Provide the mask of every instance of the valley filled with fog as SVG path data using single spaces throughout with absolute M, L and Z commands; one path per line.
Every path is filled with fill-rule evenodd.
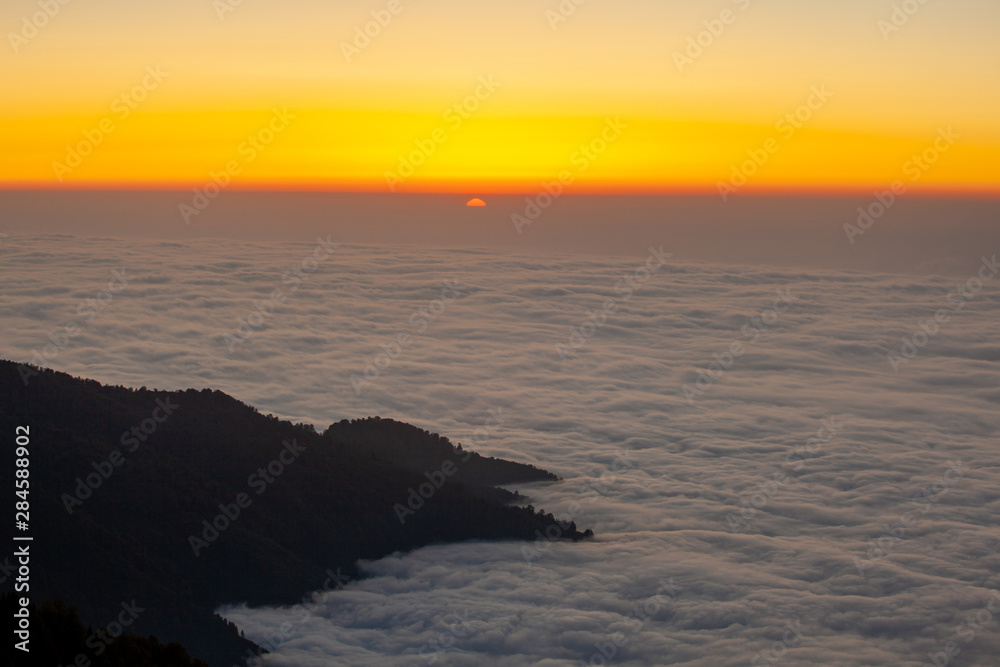
M 601 665 L 933 664 L 988 665 L 1000 651 L 1000 548 L 997 433 L 1000 402 L 1000 280 L 993 247 L 948 262 L 948 275 L 844 271 L 699 261 L 675 252 L 669 236 L 643 238 L 630 253 L 602 256 L 583 254 L 521 254 L 509 249 L 448 250 L 344 244 L 334 237 L 303 243 L 121 240 L 18 233 L 3 239 L 0 310 L 9 327 L 0 355 L 111 383 L 172 389 L 212 387 L 280 417 L 324 427 L 338 420 L 378 415 L 412 423 L 487 455 L 531 463 L 561 476 L 560 482 L 519 487 L 532 504 L 596 531 L 593 541 L 477 542 L 434 546 L 364 564 L 369 576 L 293 609 L 248 609 L 236 600 L 222 612 L 256 642 L 276 647 L 267 665 Z

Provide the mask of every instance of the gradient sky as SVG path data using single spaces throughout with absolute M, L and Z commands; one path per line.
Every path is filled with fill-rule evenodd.
M 349 63 L 341 48 L 390 1 L 246 0 L 219 16 L 225 0 L 71 0 L 29 39 L 11 41 L 40 6 L 29 0 L 6 0 L 0 8 L 5 43 L 0 49 L 0 122 L 0 187 L 198 186 L 235 161 L 237 186 L 389 190 L 386 175 L 439 129 L 445 139 L 396 189 L 401 190 L 533 190 L 566 170 L 579 191 L 715 189 L 738 165 L 773 138 L 776 149 L 748 180 L 744 190 L 884 188 L 898 178 L 914 190 L 1000 192 L 1000 4 L 993 0 L 930 0 L 886 38 L 878 25 L 894 12 L 890 0 L 722 0 L 666 3 L 649 0 L 590 0 L 553 27 L 559 1 L 398 0 L 402 10 Z M 680 71 L 674 57 L 726 9 L 733 21 Z M 834 93 L 790 136 L 775 125 L 806 102 L 815 86 Z M 931 147 L 944 127 L 961 137 L 914 181 L 911 157 Z M 295 116 L 252 160 L 244 142 L 268 126 L 277 107 Z M 57 177 L 54 161 L 69 165 L 66 149 L 95 136 L 102 122 L 113 129 L 77 166 Z M 628 126 L 596 159 L 582 159 L 578 149 L 599 137 L 611 118 Z M 119 98 L 142 83 L 149 67 L 169 73 L 125 116 Z M 490 78 L 500 84 L 467 119 L 445 114 Z

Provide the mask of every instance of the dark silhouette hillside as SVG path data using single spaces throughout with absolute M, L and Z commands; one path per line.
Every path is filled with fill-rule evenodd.
M 92 628 L 84 626 L 75 609 L 61 602 L 48 601 L 37 607 L 33 604 L 28 606 L 33 636 L 30 653 L 14 650 L 11 665 L 15 667 L 52 667 L 58 665 L 86 665 L 90 667 L 209 667 L 205 662 L 191 658 L 180 644 L 174 643 L 164 645 L 154 637 L 142 637 L 126 632 L 113 637 Z M 7 619 L 19 611 L 14 595 L 4 594 L 0 599 L 0 607 Z M 84 662 L 78 659 L 84 655 Z
M 294 603 L 330 581 L 330 573 L 357 576 L 354 563 L 434 543 L 474 539 L 533 539 L 556 521 L 553 516 L 499 501 L 511 495 L 493 488 L 498 484 L 556 479 L 552 474 L 531 466 L 483 457 L 453 448 L 447 439 L 393 420 L 375 418 L 334 424 L 324 433 L 266 415 L 223 393 L 206 389 L 166 392 L 110 386 L 43 369 L 25 385 L 15 363 L 0 360 L 0 430 L 11 445 L 16 426 L 30 426 L 31 600 L 59 599 L 79 609 L 83 623 L 99 628 L 114 620 L 124 604 L 134 603 L 143 609 L 127 631 L 183 644 L 194 657 L 228 667 L 256 647 L 212 611 L 219 605 L 246 601 L 253 605 Z M 1 488 L 13 488 L 13 456 L 6 456 L 0 470 Z M 562 534 L 575 540 L 585 535 L 563 529 Z M 9 591 L 14 584 L 8 576 L 0 590 Z

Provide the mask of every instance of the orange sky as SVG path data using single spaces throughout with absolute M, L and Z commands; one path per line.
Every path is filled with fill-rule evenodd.
M 51 18 L 40 15 L 37 3 L 11 0 L 0 11 L 7 43 L 0 52 L 0 88 L 6 92 L 0 112 L 0 185 L 7 187 L 198 187 L 214 180 L 224 186 L 411 191 L 470 190 L 480 192 L 538 189 L 539 183 L 560 180 L 576 191 L 674 191 L 866 190 L 900 180 L 914 191 L 1000 192 L 1000 45 L 993 34 L 1000 21 L 1000 4 L 987 0 L 926 3 L 912 16 L 892 16 L 892 2 L 801 3 L 790 0 L 665 3 L 649 1 L 587 2 L 566 17 L 558 13 L 559 3 L 518 0 L 481 6 L 449 0 L 394 0 L 348 3 L 249 1 L 231 7 L 225 0 L 179 0 L 169 3 L 67 3 Z M 374 38 L 358 37 L 367 26 Z

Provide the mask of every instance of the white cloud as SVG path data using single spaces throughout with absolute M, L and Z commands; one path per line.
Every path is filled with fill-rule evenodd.
M 580 501 L 579 525 L 597 531 L 594 542 L 553 545 L 531 565 L 523 559 L 521 543 L 472 543 L 432 547 L 366 564 L 372 577 L 333 594 L 303 623 L 303 609 L 229 609 L 226 615 L 257 640 L 291 620 L 297 634 L 267 660 L 273 665 L 430 664 L 418 651 L 439 642 L 457 616 L 468 620 L 434 664 L 579 665 L 620 631 L 629 640 L 617 648 L 613 664 L 745 665 L 780 642 L 787 623 L 800 620 L 805 631 L 776 664 L 922 665 L 1000 588 L 1000 553 L 997 432 L 1000 377 L 995 333 L 1000 284 L 989 284 L 896 374 L 885 356 L 938 307 L 955 282 L 950 278 L 739 266 L 673 260 L 649 279 L 572 357 L 561 362 L 556 348 L 640 261 L 665 239 L 644 239 L 631 257 L 513 256 L 501 252 L 340 247 L 231 354 L 222 338 L 310 252 L 314 244 L 174 243 L 14 234 L 1 245 L 0 356 L 27 361 L 108 279 L 109 270 L 124 268 L 137 278 L 52 360 L 51 367 L 102 381 L 171 389 L 212 386 L 276 415 L 317 424 L 376 414 L 407 421 L 467 444 L 493 408 L 502 407 L 506 420 L 479 449 L 485 453 L 535 463 L 565 478 L 561 483 L 524 487 L 534 505 L 561 514 Z M 359 396 L 348 381 L 435 296 L 446 278 L 469 286 L 468 295 L 454 302 Z M 773 302 L 775 288 L 789 288 L 799 300 L 691 405 L 680 389 L 741 335 L 739 327 Z M 861 576 L 853 564 L 956 458 L 970 469 Z M 954 664 L 985 665 L 1000 653 L 999 616 L 964 643 Z M 779 471 L 787 476 L 741 530 L 733 531 L 725 519 Z M 684 589 L 633 632 L 628 615 L 670 577 Z M 837 434 L 797 467 L 785 456 L 808 443 L 828 416 L 843 424 Z M 620 450 L 633 464 L 599 483 Z

